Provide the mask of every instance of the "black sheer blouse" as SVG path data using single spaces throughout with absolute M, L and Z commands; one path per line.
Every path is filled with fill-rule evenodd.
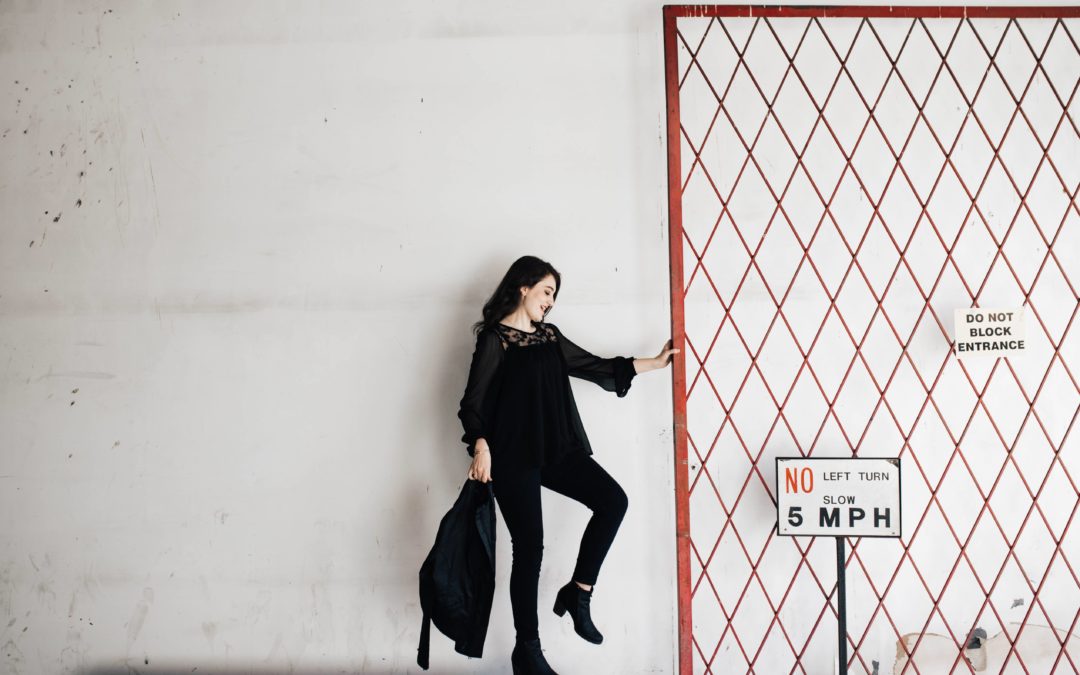
M 464 394 L 461 400 L 458 415 L 465 432 L 462 438 L 471 457 L 474 453 L 476 440 L 481 437 L 487 440 L 492 456 L 493 466 L 520 465 L 536 467 L 558 462 L 576 454 L 592 455 L 592 451 L 573 397 L 569 376 L 588 380 L 621 397 L 625 396 L 636 373 L 632 357 L 601 358 L 588 352 L 564 337 L 554 323 L 534 322 L 535 331 L 527 332 L 498 323 L 493 327 L 486 327 L 478 334 Z

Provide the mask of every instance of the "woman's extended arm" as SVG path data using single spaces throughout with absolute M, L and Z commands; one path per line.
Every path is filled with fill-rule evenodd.
M 593 382 L 607 391 L 615 392 L 618 397 L 624 397 L 630 388 L 632 380 L 639 370 L 635 367 L 635 359 L 631 357 L 616 356 L 609 358 L 598 357 L 585 350 L 566 338 L 554 324 L 550 324 L 556 333 L 559 345 L 569 370 L 569 375 Z
M 487 391 L 502 361 L 504 352 L 499 337 L 492 330 L 482 330 L 478 336 L 472 358 L 465 392 L 460 402 L 458 416 L 462 423 L 464 432 L 461 440 L 467 444 L 467 451 L 470 456 L 474 455 L 478 439 L 482 441 L 481 446 L 486 444 L 486 437 L 489 431 L 489 422 L 484 413 L 484 403 Z

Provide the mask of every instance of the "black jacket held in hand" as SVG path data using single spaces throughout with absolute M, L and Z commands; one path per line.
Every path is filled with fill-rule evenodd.
M 429 666 L 430 630 L 431 621 L 443 633 L 454 641 L 457 652 L 470 657 L 481 657 L 487 629 L 495 586 L 495 546 L 496 528 L 495 503 L 491 484 L 470 479 L 466 481 L 453 506 L 442 519 L 432 548 L 420 569 L 419 578 L 420 599 L 423 616 L 417 662 L 426 671 Z

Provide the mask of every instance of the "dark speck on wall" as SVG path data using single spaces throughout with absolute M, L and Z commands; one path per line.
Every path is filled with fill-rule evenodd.
M 62 215 L 62 213 L 58 213 L 53 219 L 54 224 L 55 223 L 59 221 Z
M 77 208 L 82 206 L 82 202 L 81 198 L 76 200 L 75 205 Z

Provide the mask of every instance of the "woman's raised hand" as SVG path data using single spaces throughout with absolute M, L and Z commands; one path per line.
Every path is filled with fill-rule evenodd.
M 485 447 L 476 447 L 474 450 L 474 456 L 468 474 L 469 480 L 478 480 L 485 483 L 491 481 L 491 460 L 489 450 Z

